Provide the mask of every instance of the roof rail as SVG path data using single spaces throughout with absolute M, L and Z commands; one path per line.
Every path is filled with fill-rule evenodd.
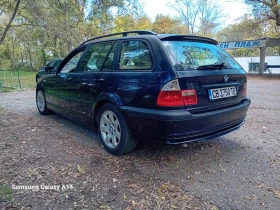
M 82 45 L 86 44 L 88 42 L 102 38 L 114 36 L 118 35 L 122 35 L 123 37 L 129 35 L 127 34 L 132 34 L 134 33 L 140 35 L 157 35 L 157 33 L 151 31 L 143 30 L 134 30 L 130 31 L 122 32 L 111 34 L 105 35 L 92 38 L 86 41 L 81 44 Z

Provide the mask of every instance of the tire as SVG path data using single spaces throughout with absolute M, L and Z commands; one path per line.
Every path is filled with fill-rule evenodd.
M 132 137 L 130 133 L 127 125 L 122 115 L 116 106 L 110 103 L 106 103 L 100 110 L 98 117 L 98 131 L 103 145 L 108 152 L 114 155 L 121 155 L 126 154 L 134 150 L 138 142 Z
M 39 114 L 45 115 L 50 114 L 50 110 L 47 107 L 45 96 L 45 95 L 42 89 L 40 89 L 36 91 L 36 103 L 38 110 L 41 113 Z

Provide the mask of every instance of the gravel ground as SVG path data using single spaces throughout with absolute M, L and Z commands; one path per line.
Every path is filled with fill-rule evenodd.
M 161 146 L 141 145 L 132 153 L 125 156 L 117 157 L 110 156 L 102 147 L 96 133 L 73 123 L 57 115 L 43 116 L 38 113 L 35 103 L 35 90 L 28 90 L 12 92 L 0 93 L 0 206 L 4 209 L 212 209 L 264 209 L 279 210 L 280 203 L 280 80 L 273 79 L 269 80 L 254 78 L 248 78 L 248 96 L 253 100 L 245 124 L 239 130 L 214 140 L 198 143 L 190 143 L 184 147 L 176 146 Z M 14 185 L 26 185 L 41 186 L 41 184 L 50 185 L 59 185 L 61 190 L 28 190 L 12 189 Z

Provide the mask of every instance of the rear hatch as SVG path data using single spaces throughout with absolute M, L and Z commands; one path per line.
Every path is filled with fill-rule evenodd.
M 211 111 L 236 105 L 242 102 L 246 95 L 246 73 L 238 63 L 228 54 L 217 46 L 217 44 L 214 40 L 202 38 L 194 39 L 194 37 L 189 38 L 187 37 L 179 36 L 176 38 L 172 37 L 171 39 L 162 39 L 164 45 L 169 55 L 170 59 L 177 74 L 180 87 L 181 90 L 195 90 L 197 97 L 197 104 L 184 107 L 192 113 L 201 113 Z

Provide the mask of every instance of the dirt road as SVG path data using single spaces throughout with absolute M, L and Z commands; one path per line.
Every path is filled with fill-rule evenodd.
M 100 145 L 97 134 L 57 115 L 43 116 L 38 113 L 35 103 L 35 90 L 27 90 L 14 92 L 0 93 L 0 206 L 4 209 L 104 209 L 237 209 L 261 209 L 278 210 L 280 205 L 280 80 L 265 80 L 251 77 L 248 82 L 248 95 L 252 100 L 246 123 L 242 128 L 232 133 L 210 141 L 199 143 L 189 143 L 187 147 L 171 146 L 155 146 L 141 145 L 132 153 L 125 156 L 117 157 L 110 156 Z M 33 190 L 27 189 L 15 189 L 21 186 L 33 187 Z

